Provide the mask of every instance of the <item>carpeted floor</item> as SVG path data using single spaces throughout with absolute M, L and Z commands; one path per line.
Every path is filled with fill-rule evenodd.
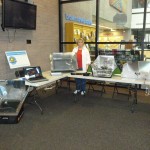
M 112 93 L 108 91 L 102 96 L 97 92 L 90 92 L 85 96 L 79 96 L 79 101 L 76 103 L 74 103 L 74 97 L 71 92 L 65 89 L 59 89 L 57 94 L 44 94 L 39 101 L 41 105 L 44 110 L 44 114 L 41 116 L 39 109 L 35 106 L 26 104 L 24 116 L 18 124 L 0 124 L 0 150 L 150 150 L 150 105 L 149 98 L 145 97 L 143 93 L 138 96 L 139 102 L 135 108 L 135 112 L 131 113 L 130 109 L 132 103 L 127 100 L 127 96 L 123 95 L 119 95 L 114 97 L 114 99 L 111 99 Z

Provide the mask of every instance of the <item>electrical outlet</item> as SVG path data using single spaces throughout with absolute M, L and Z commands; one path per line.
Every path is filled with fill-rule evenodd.
M 31 44 L 31 40 L 26 40 L 27 45 L 28 44 Z

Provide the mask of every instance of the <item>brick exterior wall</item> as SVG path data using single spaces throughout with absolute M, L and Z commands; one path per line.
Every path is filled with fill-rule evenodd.
M 58 1 L 56 0 L 33 0 L 34 4 L 37 5 L 37 15 L 36 30 L 28 30 L 18 29 L 17 28 L 16 33 L 14 29 L 8 29 L 10 30 L 4 32 L 1 28 L 0 31 L 0 80 L 5 79 L 10 79 L 15 78 L 14 72 L 18 69 L 10 69 L 5 55 L 5 51 L 7 51 L 26 50 L 28 54 L 29 59 L 32 67 L 33 66 L 40 65 L 43 71 L 49 70 L 50 68 L 50 64 L 49 57 L 50 53 L 59 51 L 59 33 L 58 28 L 59 30 L 58 17 Z M 1 4 L 1 0 L 0 3 L 0 23 L 1 21 Z M 26 44 L 27 39 L 31 40 L 31 44 Z M 15 37 L 14 35 L 15 32 Z M 8 36 L 9 33 L 9 38 Z

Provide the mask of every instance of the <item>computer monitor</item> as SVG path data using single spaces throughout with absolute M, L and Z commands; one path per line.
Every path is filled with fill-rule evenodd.
M 54 54 L 50 55 L 51 67 L 51 71 L 54 72 L 72 72 L 77 70 L 77 62 L 76 55 L 75 55 L 71 52 L 65 52 L 63 53 L 52 53 Z

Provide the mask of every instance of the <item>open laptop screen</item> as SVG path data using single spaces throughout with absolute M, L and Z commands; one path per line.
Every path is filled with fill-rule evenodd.
M 24 70 L 24 74 L 29 76 L 29 78 L 32 78 L 42 76 L 42 72 L 40 66 L 35 66 L 37 67 L 25 67 Z

